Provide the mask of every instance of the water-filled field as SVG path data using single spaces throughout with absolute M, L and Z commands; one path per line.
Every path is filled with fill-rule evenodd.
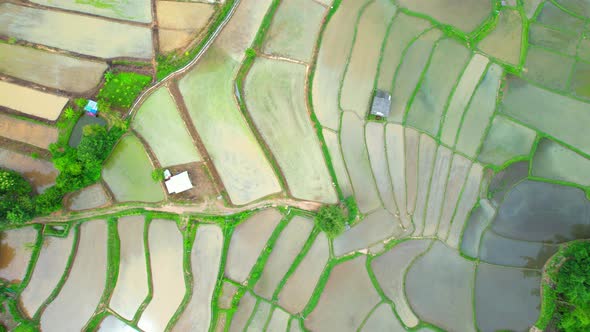
M 201 158 L 185 125 L 167 88 L 163 87 L 154 92 L 142 105 L 135 116 L 131 126 L 145 139 L 163 167 L 200 161 Z
M 588 42 L 590 7 L 585 2 L 564 0 L 549 1 L 463 2 L 457 0 L 425 1 L 265 1 L 241 0 L 226 25 L 200 59 L 147 98 L 130 125 L 139 135 L 128 134 L 118 143 L 103 172 L 105 197 L 121 204 L 71 213 L 65 210 L 22 227 L 2 227 L 0 276 L 11 288 L 7 300 L 13 314 L 45 330 L 71 330 L 220 331 L 510 331 L 547 330 L 552 313 L 547 314 L 547 262 L 573 241 L 590 238 L 590 142 L 585 134 L 588 119 Z M 152 165 L 181 163 L 174 158 L 197 148 L 207 170 L 203 171 L 221 187 L 215 210 L 191 200 L 163 202 L 162 186 L 151 178 Z M 341 203 L 340 210 L 351 213 L 340 234 L 325 233 L 315 222 L 317 201 Z M 14 135 L 12 122 L 54 128 L 5 115 L 11 121 L 0 134 L 10 139 L 35 143 L 33 126 Z M 390 116 L 369 116 L 376 88 L 391 93 Z M 280 27 L 298 25 L 289 44 Z M 95 201 L 90 188 L 71 197 Z M 161 131 L 173 132 L 167 142 Z M 208 190 L 196 186 L 196 194 Z
M 160 184 L 153 180 L 151 174 L 153 168 L 143 145 L 135 136 L 129 135 L 122 138 L 117 145 L 109 158 L 106 162 L 102 174 L 105 181 L 114 195 L 115 199 L 122 202 L 127 201 L 157 202 L 164 199 L 164 194 Z
M 0 71 L 17 78 L 33 82 L 40 85 L 76 93 L 83 93 L 94 88 L 98 85 L 107 66 L 105 62 L 92 61 L 21 46 L 6 44 L 0 44 L 0 53 L 4 54 L 0 61 Z
M 151 36 L 151 30 L 146 26 L 139 26 L 110 21 L 98 18 L 65 12 L 44 10 L 5 3 L 0 6 L 0 33 L 7 36 L 69 51 L 104 58 L 122 57 L 149 58 L 153 56 Z

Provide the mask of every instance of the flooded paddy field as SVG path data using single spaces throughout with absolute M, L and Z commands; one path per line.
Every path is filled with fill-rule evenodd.
M 41 328 L 45 331 L 82 330 L 98 307 L 106 283 L 107 267 L 107 223 L 103 219 L 84 223 L 79 228 L 78 248 L 75 253 L 74 261 L 67 276 L 66 281 L 58 295 L 47 307 L 42 314 L 40 321 Z
M 68 199 L 68 208 L 73 211 L 86 210 L 106 206 L 109 202 L 109 198 L 103 186 L 99 183 L 83 189 L 71 195 Z
M 148 243 L 149 245 L 152 287 L 152 298 L 137 324 L 142 330 L 157 331 L 164 331 L 170 320 L 182 302 L 186 289 L 183 273 L 183 238 L 177 227 L 175 222 L 171 220 L 156 219 L 151 221 L 148 232 Z
M 206 224 L 198 227 L 191 254 L 191 268 L 193 282 L 191 299 L 174 327 L 174 331 L 208 331 L 213 314 L 210 303 L 212 302 L 217 281 L 222 257 L 222 251 L 224 243 L 224 239 L 222 231 L 217 225 Z
M 310 0 L 286 0 L 281 3 L 267 33 L 263 49 L 265 53 L 278 55 L 306 62 L 310 60 L 312 53 L 321 24 L 326 9 L 316 1 Z
M 144 23 L 148 23 L 152 21 L 151 6 L 151 1 L 147 0 L 113 1 L 98 2 L 88 1 L 76 1 L 74 2 L 66 0 L 32 0 L 32 2 L 47 6 L 69 10 L 101 16 Z
M 145 226 L 144 216 L 128 216 L 120 218 L 117 223 L 120 245 L 119 268 L 116 285 L 111 296 L 109 307 L 119 315 L 129 320 L 133 320 L 137 310 L 148 295 L 149 291 L 148 278 L 148 270 L 145 252 L 147 248 L 147 244 L 144 240 Z
M 63 12 L 43 10 L 35 8 L 19 6 L 4 2 L 0 7 L 0 34 L 34 43 L 62 49 L 73 52 L 104 58 L 124 57 L 141 58 L 151 58 L 153 54 L 151 38 L 151 30 L 147 27 L 119 23 L 92 17 Z
M 246 104 L 256 126 L 275 157 L 286 180 L 292 196 L 296 198 L 329 203 L 334 203 L 336 199 L 330 175 L 324 161 L 323 155 L 306 109 L 304 92 L 305 86 L 305 66 L 267 59 L 258 59 L 251 69 L 245 83 L 245 96 Z M 292 124 L 285 128 L 281 127 L 285 121 Z M 295 145 L 291 143 L 296 140 L 300 143 Z
M 31 227 L 27 227 L 25 228 L 20 228 L 14 231 L 0 233 L 0 275 L 5 279 L 13 283 L 20 283 L 25 277 L 29 263 L 38 234 L 38 229 Z
M 6 44 L 0 44 L 0 53 L 4 55 L 0 60 L 0 71 L 8 75 L 44 86 L 75 93 L 84 93 L 98 86 L 102 78 L 103 73 L 107 68 L 107 64 L 103 62 L 92 61 L 68 56 L 56 53 L 22 46 Z
M 528 331 L 539 323 L 543 269 L 549 257 L 572 240 L 590 238 L 589 164 L 590 150 L 586 136 L 587 103 L 588 15 L 580 2 L 535 0 L 498 2 L 422 1 L 368 1 L 286 0 L 282 2 L 242 0 L 221 32 L 197 62 L 148 96 L 131 123 L 133 133 L 123 138 L 106 164 L 102 186 L 86 188 L 71 199 L 82 212 L 68 213 L 43 218 L 19 254 L 4 249 L 0 279 L 10 279 L 24 320 L 48 330 L 67 330 L 143 331 L 304 331 Z M 197 30 L 220 3 L 160 1 L 159 32 Z M 170 167 L 173 172 L 200 167 L 204 177 L 217 172 L 223 185 L 200 182 L 186 195 L 164 202 L 161 185 L 150 179 L 154 165 Z M 328 235 L 314 224 L 316 201 L 343 203 L 353 213 L 340 235 Z M 376 88 L 392 93 L 389 117 L 368 116 Z M 207 211 L 220 193 L 239 207 L 219 202 L 219 214 Z M 121 205 L 97 208 L 112 195 Z M 1 228 L 7 236 L 33 227 Z M 25 50 L 26 41 L 18 40 L 7 49 Z M 0 10 L 21 7 L 2 4 Z M 113 24 L 113 20 L 83 16 Z M 10 133 L 12 122 L 0 134 Z M 20 134 L 37 134 L 30 128 Z M 69 235 L 59 233 L 70 226 Z
M 162 87 L 152 94 L 142 105 L 133 119 L 132 126 L 147 142 L 153 151 L 162 167 L 201 161 L 201 158 L 185 125 L 167 88 Z
M 106 162 L 102 174 L 105 181 L 114 195 L 115 199 L 120 202 L 131 201 L 157 202 L 164 199 L 164 195 L 163 190 L 159 183 L 155 182 L 151 177 L 152 165 L 142 144 L 135 136 L 129 135 L 121 139 Z
M 179 86 L 194 124 L 219 174 L 232 202 L 237 205 L 242 205 L 280 191 L 280 185 L 263 151 L 240 111 L 235 99 L 233 81 L 236 75 L 245 50 L 251 41 L 270 1 L 258 2 L 245 1 L 240 3 L 234 18 L 223 31 L 210 50 L 190 72 L 179 82 Z M 237 29 L 241 30 L 239 34 L 231 33 Z M 226 110 L 219 113 L 219 109 Z
M 61 238 L 48 236 L 44 237 L 38 258 L 32 271 L 32 275 L 26 287 L 20 294 L 20 299 L 23 311 L 31 317 L 35 316 L 39 308 L 50 295 L 57 285 L 65 270 L 71 253 L 75 248 L 72 244 L 76 244 L 77 238 L 72 229 L 67 237 Z

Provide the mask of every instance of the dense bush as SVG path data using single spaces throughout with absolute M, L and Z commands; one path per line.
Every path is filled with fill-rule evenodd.
M 590 242 L 585 241 L 573 243 L 565 249 L 563 264 L 559 268 L 555 279 L 556 285 L 555 289 L 557 294 L 558 328 L 563 331 L 567 332 L 582 331 L 590 331 Z
M 0 222 L 16 224 L 25 222 L 31 219 L 35 214 L 33 190 L 30 184 L 18 173 L 10 170 L 0 169 Z
M 56 187 L 60 189 L 63 193 L 70 192 L 80 189 L 94 183 L 100 179 L 102 166 L 104 161 L 111 151 L 115 143 L 123 133 L 125 129 L 115 127 L 108 131 L 104 126 L 96 125 L 89 125 L 84 128 L 83 136 L 77 148 L 72 148 L 66 145 L 61 147 L 52 146 L 51 149 L 54 165 L 60 172 L 56 182 Z
M 320 208 L 314 220 L 315 220 L 316 225 L 330 237 L 334 238 L 345 230 L 348 217 L 344 213 L 343 209 L 338 205 L 327 205 Z
M 101 104 L 105 104 L 126 109 L 130 108 L 141 92 L 151 81 L 151 77 L 131 72 L 118 72 L 120 73 L 107 72 L 105 75 L 105 83 L 99 92 L 97 97 L 99 105 Z

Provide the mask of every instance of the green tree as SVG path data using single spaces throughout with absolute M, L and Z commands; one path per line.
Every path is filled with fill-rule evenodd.
M 152 178 L 155 182 L 160 182 L 164 180 L 164 176 L 163 171 L 162 169 L 154 169 L 151 174 Z
M 341 207 L 337 205 L 325 205 L 320 208 L 317 214 L 314 219 L 317 226 L 323 231 L 331 238 L 333 238 L 337 236 L 345 230 L 347 219 Z
M 569 332 L 586 331 L 590 331 L 590 242 L 584 241 L 572 243 L 564 251 L 564 260 L 557 273 L 555 280 L 556 284 L 555 289 L 557 294 L 558 328 L 562 331 Z
M 34 215 L 33 190 L 30 184 L 18 173 L 10 170 L 0 169 L 0 222 L 17 224 L 25 222 L 31 219 Z

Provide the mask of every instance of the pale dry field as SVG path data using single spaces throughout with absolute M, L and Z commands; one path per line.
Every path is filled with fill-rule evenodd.
M 3 114 L 0 114 L 0 136 L 32 145 L 44 149 L 48 149 L 49 145 L 57 141 L 58 135 L 58 131 L 56 127 L 51 127 L 47 125 L 21 119 Z
M 0 106 L 9 108 L 25 114 L 54 121 L 58 118 L 69 99 L 66 97 L 56 95 L 11 83 L 0 81 Z

